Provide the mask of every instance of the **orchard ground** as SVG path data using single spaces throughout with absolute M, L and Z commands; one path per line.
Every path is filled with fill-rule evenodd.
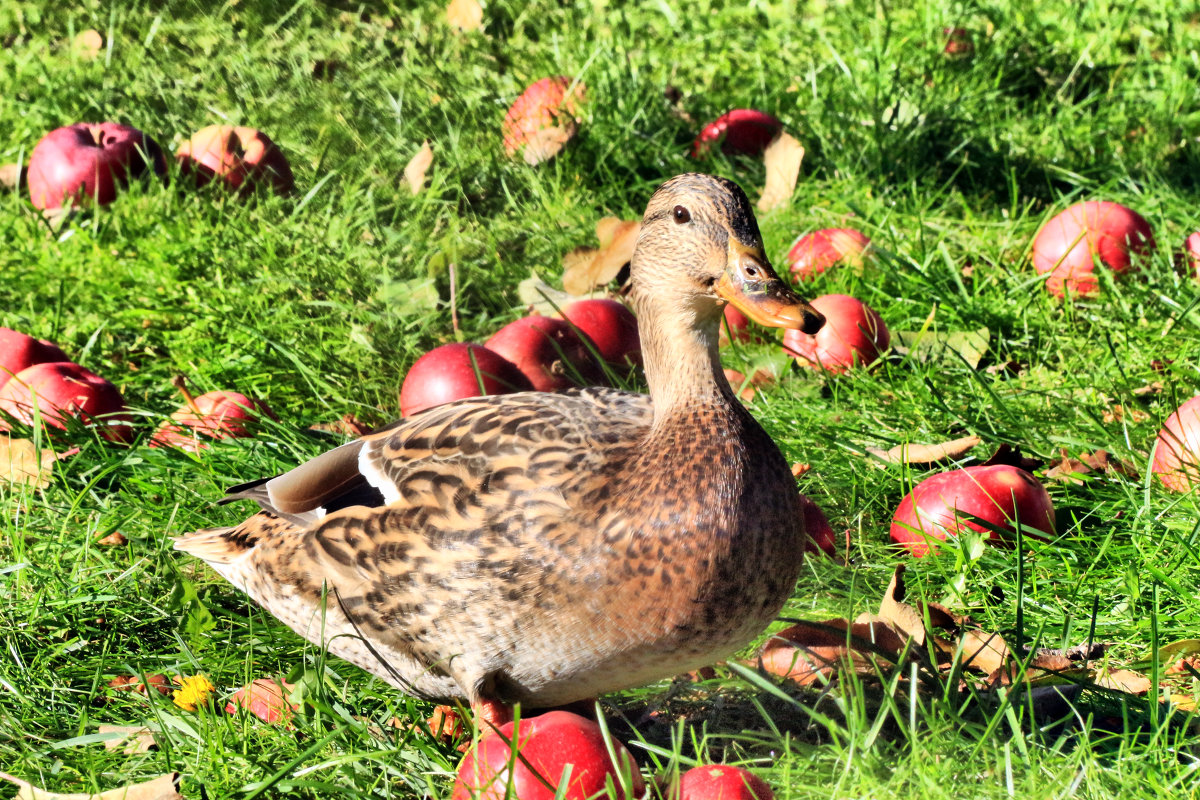
M 178 769 L 186 797 L 446 797 L 460 754 L 421 726 L 432 710 L 300 640 L 209 571 L 171 550 L 172 535 L 240 520 L 247 508 L 213 506 L 225 486 L 281 471 L 344 440 L 309 427 L 351 414 L 370 425 L 392 420 L 404 372 L 427 349 L 450 340 L 481 341 L 522 312 L 516 284 L 533 272 L 555 285 L 564 253 L 591 245 L 600 216 L 638 217 L 655 185 L 696 168 L 735 178 L 755 197 L 765 178 L 761 161 L 688 156 L 697 130 L 730 107 L 755 107 L 777 116 L 808 151 L 793 202 L 759 218 L 769 255 L 779 264 L 796 235 L 821 227 L 859 227 L 880 248 L 880 266 L 860 276 L 833 268 L 803 288 L 810 296 L 838 291 L 867 301 L 894 331 L 989 331 L 982 363 L 894 354 L 875 370 L 833 378 L 786 370 L 751 403 L 790 461 L 811 465 L 797 483 L 849 537 L 839 559 L 810 558 L 784 616 L 816 620 L 874 610 L 896 563 L 908 563 L 911 594 L 956 605 L 1011 642 L 1052 648 L 1101 641 L 1114 665 L 1146 661 L 1165 643 L 1200 637 L 1197 495 L 1171 495 L 1146 473 L 1155 434 L 1168 413 L 1200 390 L 1200 284 L 1176 271 L 1172 254 L 1199 225 L 1200 20 L 1174 3 L 852 3 L 487 3 L 483 31 L 463 34 L 446 25 L 443 4 L 193 3 L 0 3 L 0 163 L 23 161 L 46 130 L 78 121 L 118 120 L 142 129 L 172 151 L 195 130 L 220 122 L 264 129 L 292 159 L 297 194 L 243 201 L 218 189 L 144 184 L 54 230 L 17 190 L 0 195 L 0 324 L 56 341 L 81 364 L 118 384 L 140 416 L 141 444 L 124 450 L 75 432 L 48 488 L 0 487 L 0 770 L 57 791 L 97 791 Z M 639 762 L 655 771 L 688 768 L 697 758 L 748 764 L 783 798 L 1185 797 L 1200 794 L 1193 724 L 1178 707 L 1095 689 L 1050 721 L 1025 693 L 966 691 L 955 681 L 912 684 L 908 670 L 815 690 L 783 688 L 724 667 L 702 685 L 664 683 L 605 699 L 605 708 Z M 865 449 L 971 435 L 983 440 L 961 463 L 978 464 L 1003 443 L 1050 463 L 1100 449 L 1136 467 L 1136 476 L 1102 472 L 1048 485 L 1058 511 L 1058 535 L 1014 550 L 964 545 L 916 562 L 887 545 L 890 514 L 921 471 L 866 458 Z M 1125 202 L 1149 219 L 1160 247 L 1134 275 L 1087 301 L 1052 301 L 1028 262 L 1029 245 L 1045 218 L 1084 198 Z M 557 159 L 535 168 L 505 157 L 499 128 L 507 106 L 532 80 L 561 73 L 584 81 L 588 96 L 578 136 Z M 178 404 L 174 375 L 185 374 L 195 392 L 229 388 L 267 401 L 281 421 L 265 423 L 257 439 L 224 441 L 199 454 L 143 446 Z M 219 712 L 229 691 L 266 675 L 297 682 L 304 700 L 289 729 Z M 210 713 L 106 687 L 114 675 L 205 673 L 219 689 Z M 160 727 L 158 750 L 133 756 L 103 749 L 93 736 L 102 722 Z M 745 372 L 779 362 L 777 343 L 728 348 L 725 364 Z M 414 197 L 402 172 L 427 139 L 435 152 L 426 188 Z M 946 27 L 970 32 L 973 53 L 946 56 Z M 86 28 L 105 40 L 94 54 L 70 44 Z M 118 530 L 126 545 L 96 544 Z

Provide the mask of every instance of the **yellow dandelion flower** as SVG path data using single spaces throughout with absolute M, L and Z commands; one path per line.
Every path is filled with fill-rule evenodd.
M 176 678 L 181 687 L 172 694 L 175 705 L 187 711 L 195 711 L 199 705 L 205 703 L 215 688 L 205 675 L 197 675 L 189 677 L 182 677 Z

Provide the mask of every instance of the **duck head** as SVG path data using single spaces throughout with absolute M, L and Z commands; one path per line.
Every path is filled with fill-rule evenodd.
M 660 186 L 648 203 L 631 266 L 634 298 L 640 309 L 649 303 L 669 303 L 692 319 L 678 320 L 700 328 L 715 327 L 725 303 L 729 303 L 760 324 L 817 333 L 825 319 L 776 275 L 766 256 L 757 223 L 747 196 L 736 183 L 719 177 L 694 173 L 677 176 Z

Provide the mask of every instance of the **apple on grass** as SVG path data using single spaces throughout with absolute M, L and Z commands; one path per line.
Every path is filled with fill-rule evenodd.
M 130 419 L 122 396 L 116 386 L 75 363 L 64 361 L 35 364 L 16 374 L 0 390 L 0 410 L 27 425 L 32 425 L 38 417 L 51 427 L 66 430 L 69 417 L 100 428 L 103 438 L 126 443 L 131 437 Z M 9 430 L 7 422 L 0 417 L 0 430 Z
M 641 363 L 641 350 L 637 319 L 623 303 L 608 298 L 594 298 L 572 302 L 562 310 L 562 317 L 593 342 L 599 358 L 620 371 Z
M 527 164 L 536 165 L 553 158 L 575 136 L 578 129 L 578 118 L 585 100 L 585 86 L 568 76 L 545 77 L 530 85 L 513 103 L 507 111 L 502 127 L 504 148 L 508 156 L 520 155 Z
M 817 230 L 801 236 L 793 243 L 786 257 L 792 275 L 799 280 L 809 280 L 837 264 L 842 263 L 861 271 L 868 258 L 870 239 L 860 231 L 850 228 L 827 228 Z
M 118 188 L 149 172 L 165 176 L 167 167 L 165 157 L 157 142 L 136 128 L 112 122 L 79 123 L 59 128 L 47 133 L 36 145 L 30 157 L 27 179 L 31 200 L 36 208 L 44 210 L 71 206 L 86 196 L 100 205 L 111 203 L 115 198 Z
M 240 392 L 224 390 L 209 391 L 195 398 L 190 392 L 182 376 L 178 376 L 172 381 L 184 398 L 186 404 L 171 415 L 171 421 L 160 426 L 151 441 L 150 446 L 170 446 L 194 452 L 207 446 L 199 437 L 216 439 L 229 438 L 245 438 L 251 435 L 246 423 L 258 422 L 260 413 L 274 417 L 266 405 L 255 401 Z
M 1036 235 L 1032 247 L 1033 263 L 1038 274 L 1047 276 L 1045 286 L 1050 295 L 1061 298 L 1067 293 L 1079 297 L 1096 296 L 1100 290 L 1096 267 L 1097 260 L 1119 276 L 1131 270 L 1136 264 L 1136 258 L 1146 256 L 1155 250 L 1155 241 L 1149 223 L 1135 211 L 1118 203 L 1105 201 L 1089 201 L 1074 204 L 1048 220 Z
M 70 360 L 58 346 L 47 340 L 39 340 L 27 334 L 5 327 L 0 327 L 0 387 L 7 383 L 11 377 L 25 369 L 36 364 L 54 362 L 66 362 Z
M 732 109 L 704 127 L 693 143 L 692 156 L 697 159 L 707 156 L 714 146 L 718 146 L 725 155 L 762 156 L 769 144 L 783 129 L 782 122 L 770 114 L 752 109 Z
M 815 334 L 807 334 L 798 330 L 786 330 L 783 339 L 783 347 L 801 366 L 833 373 L 843 373 L 852 368 L 872 364 L 889 348 L 890 332 L 878 313 L 861 301 L 848 295 L 828 294 L 813 299 L 810 305 L 825 317 L 825 325 Z
M 1052 535 L 1055 531 L 1054 507 L 1046 489 L 1027 471 L 1008 465 L 980 466 L 962 468 L 937 474 L 923 480 L 902 500 L 893 517 L 889 532 L 891 540 L 909 549 L 913 556 L 922 557 L 936 550 L 936 542 L 956 537 L 969 530 L 984 534 L 990 541 L 1002 541 L 1007 534 L 1015 534 L 1018 523 L 1024 531 L 1034 530 Z
M 298 704 L 291 702 L 288 698 L 289 693 L 294 689 L 294 685 L 279 679 L 258 678 L 231 695 L 224 709 L 227 714 L 236 715 L 239 709 L 244 709 L 261 720 L 270 724 L 288 723 L 293 715 L 299 708 Z
M 608 740 L 597 722 L 567 711 L 556 710 L 505 724 L 497 729 L 484 732 L 476 745 L 463 759 L 458 769 L 451 800 L 503 800 L 509 796 L 523 800 L 554 800 L 559 784 L 567 780 L 562 800 L 585 800 L 599 796 L 607 797 L 606 784 L 610 779 L 616 788 L 616 798 L 640 798 L 645 790 L 645 784 L 635 760 L 621 742 Z M 627 776 L 631 793 L 625 794 L 621 785 Z M 618 763 L 609 756 L 610 745 Z
M 212 125 L 197 131 L 177 150 L 176 157 L 182 173 L 190 176 L 201 186 L 217 178 L 228 188 L 248 193 L 259 183 L 267 181 L 278 194 L 285 195 L 295 190 L 295 183 L 290 164 L 280 148 L 263 132 L 250 127 L 221 125 Z
M 700 765 L 689 770 L 680 777 L 679 791 L 673 800 L 774 800 L 774 793 L 766 782 L 747 770 L 731 765 Z
M 1166 488 L 1176 492 L 1187 492 L 1200 481 L 1200 396 L 1196 396 L 1180 405 L 1178 409 L 1169 416 L 1157 436 L 1152 469 Z
M 433 349 L 417 360 L 405 376 L 399 398 L 402 417 L 408 417 L 426 409 L 464 398 L 533 390 L 528 379 L 513 363 L 484 346 L 465 343 L 450 343 Z
M 511 322 L 495 333 L 485 344 L 487 348 L 512 362 L 538 391 L 557 391 L 576 385 L 581 380 L 588 383 L 595 382 L 599 375 L 592 353 L 573 327 L 563 320 L 537 315 L 532 315 Z

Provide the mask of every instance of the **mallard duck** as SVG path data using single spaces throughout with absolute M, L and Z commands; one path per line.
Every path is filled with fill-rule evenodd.
M 715 662 L 747 644 L 774 618 L 794 587 L 805 549 L 802 505 L 790 469 L 772 439 L 735 397 L 718 360 L 718 327 L 726 301 L 764 325 L 817 331 L 824 319 L 773 273 L 748 198 L 735 182 L 688 173 L 664 183 L 649 200 L 631 267 L 632 295 L 640 326 L 648 395 L 595 387 L 472 398 L 432 408 L 319 456 L 281 475 L 232 488 L 222 501 L 253 500 L 263 509 L 238 526 L 194 532 L 175 540 L 176 548 L 196 555 L 299 634 L 412 695 L 446 702 L 466 700 L 483 720 L 503 722 L 514 703 L 548 708 L 647 683 Z

